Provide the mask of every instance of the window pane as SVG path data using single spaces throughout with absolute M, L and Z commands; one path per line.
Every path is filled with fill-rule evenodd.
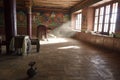
M 99 26 L 98 31 L 101 32 L 102 30 L 102 24 L 99 24 Z
M 78 21 L 76 19 L 76 25 L 75 30 L 77 28 L 78 24 L 77 25 Z
M 80 18 L 79 16 L 79 21 L 81 25 L 82 14 L 79 14 Z
M 95 16 L 98 16 L 99 10 L 100 9 L 96 9 L 95 12 Z
M 109 14 L 110 12 L 110 5 L 108 5 L 106 6 L 106 10 L 105 14 Z
M 95 17 L 95 24 L 99 23 L 98 22 L 98 17 Z
M 112 26 L 114 25 L 110 24 L 110 28 L 109 32 L 111 35 L 112 31 Z
M 97 8 L 96 10 L 95 8 L 95 13 L 94 26 L 94 30 L 96 33 L 97 29 L 98 20 L 99 12 L 99 8 Z
M 99 21 L 99 23 L 103 23 L 103 16 L 100 16 Z
M 115 10 L 116 14 L 118 10 L 118 3 L 114 3 L 116 4 Z
M 97 29 L 97 24 L 94 24 L 94 30 L 96 33 Z
M 109 15 L 105 15 L 105 23 L 108 23 L 109 21 Z
M 104 7 L 101 7 L 100 10 L 100 15 L 103 15 L 104 11 Z
M 111 19 L 111 23 L 116 23 L 117 15 L 118 14 L 112 14 Z
M 112 13 L 117 13 L 118 5 L 118 3 L 114 3 L 112 7 Z
M 104 32 L 107 32 L 108 30 L 108 24 L 104 24 Z
M 112 7 L 112 13 L 115 13 L 115 4 L 113 4 Z
M 80 12 L 78 15 L 77 13 L 76 20 L 76 24 L 75 29 L 81 30 L 81 24 L 82 14 Z
M 81 24 L 82 20 L 82 14 L 80 12 L 79 17 L 80 15 L 79 20 L 79 27 L 81 31 L 81 26 L 82 22 Z
M 113 31 L 114 34 L 115 30 L 115 24 L 111 24 L 110 27 L 110 33 L 109 31 L 110 35 Z

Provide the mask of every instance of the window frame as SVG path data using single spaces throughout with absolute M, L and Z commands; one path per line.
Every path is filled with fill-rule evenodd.
M 98 6 L 94 7 L 94 18 L 93 25 L 94 23 L 93 30 L 94 32 L 106 35 L 112 34 L 110 32 L 110 27 L 112 23 L 111 22 L 111 18 L 113 14 L 112 15 L 113 10 L 112 12 L 113 4 L 116 3 L 118 4 L 117 7 L 116 18 L 116 22 L 114 23 L 115 25 L 115 29 L 116 27 L 117 19 L 118 13 L 118 9 L 119 2 L 117 1 L 111 1 L 113 2 L 108 2 Z M 102 31 L 100 31 L 98 30 L 99 26 L 99 21 L 100 23 L 99 19 L 100 21 L 99 17 L 100 19 L 100 8 L 103 7 L 104 7 L 104 10 L 102 24 Z M 110 6 L 110 11 L 108 15 L 109 15 L 108 23 L 105 24 L 105 20 L 106 16 L 105 17 L 106 13 L 106 8 L 109 4 Z M 97 28 L 95 31 L 95 23 L 96 13 L 96 9 L 98 9 L 98 21 L 96 25 L 96 29 Z M 107 32 L 104 31 L 105 27 L 104 25 L 108 24 L 106 25 L 108 25 L 108 28 Z M 96 32 L 96 30 L 97 30 L 97 31 Z M 114 31 L 115 33 L 115 30 Z
M 74 27 L 75 25 L 74 30 L 81 31 L 82 27 L 82 12 L 78 12 L 80 13 L 76 13 L 75 16 L 75 24 Z M 81 21 L 78 23 L 76 23 L 78 17 L 77 17 L 78 15 L 80 19 L 77 21 Z M 79 25 L 76 25 L 77 24 Z M 76 27 L 77 26 L 79 27 Z

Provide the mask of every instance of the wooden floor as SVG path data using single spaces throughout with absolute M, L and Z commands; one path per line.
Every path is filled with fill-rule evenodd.
M 120 54 L 118 53 L 106 51 L 104 51 L 100 49 L 95 48 L 75 40 L 66 38 L 56 38 L 52 39 L 49 39 L 49 41 L 40 41 L 41 43 L 40 53 L 36 53 L 36 51 L 35 47 L 32 47 L 32 50 L 30 54 L 26 56 L 9 56 L 1 55 L 0 58 L 0 80 L 28 80 L 26 73 L 26 72 L 28 68 L 28 63 L 31 61 L 35 61 L 36 63 L 37 70 L 37 74 L 32 78 L 29 80 L 120 80 Z

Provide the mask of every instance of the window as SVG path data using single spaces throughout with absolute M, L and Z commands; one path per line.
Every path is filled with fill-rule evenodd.
M 81 22 L 82 18 L 82 14 L 80 13 L 79 12 L 76 16 L 75 25 L 75 29 L 77 30 L 81 30 L 81 26 L 82 20 Z
M 110 34 L 115 32 L 116 22 L 117 16 L 118 4 L 116 1 L 115 3 L 104 5 L 106 6 L 102 6 L 100 7 L 95 9 L 94 25 L 94 30 L 95 32 L 99 32 L 105 34 L 103 33 Z

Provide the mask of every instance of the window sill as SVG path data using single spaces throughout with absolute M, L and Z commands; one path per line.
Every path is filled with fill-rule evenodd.
M 106 33 L 105 34 L 103 33 L 95 33 L 93 32 L 90 34 L 95 35 L 106 37 L 113 37 L 113 35 L 110 35 Z

